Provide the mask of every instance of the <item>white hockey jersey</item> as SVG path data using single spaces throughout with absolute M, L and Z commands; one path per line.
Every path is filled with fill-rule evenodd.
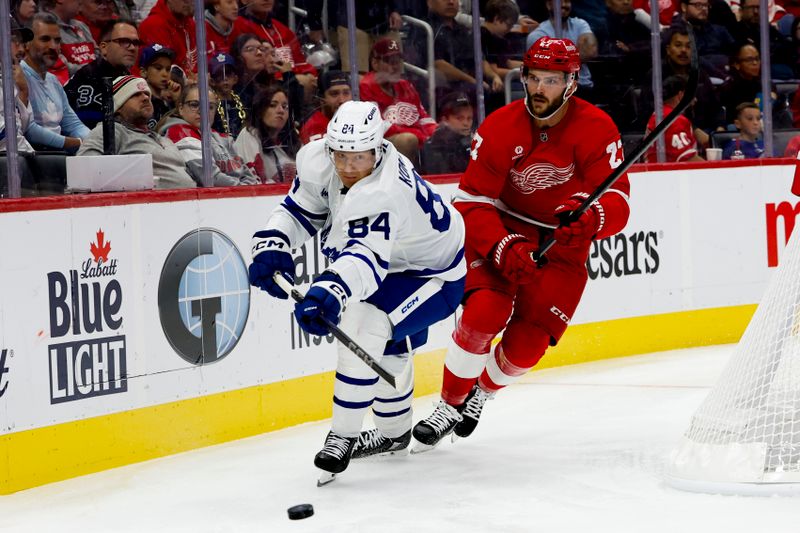
M 319 231 L 322 251 L 332 262 L 328 268 L 339 275 L 351 291 L 351 299 L 364 300 L 377 290 L 387 274 L 404 272 L 411 275 L 453 281 L 465 276 L 464 245 L 464 225 L 461 215 L 416 173 L 410 161 L 398 152 L 391 143 L 384 141 L 384 154 L 372 174 L 359 181 L 348 190 L 344 188 L 326 151 L 325 140 L 321 139 L 307 144 L 298 152 L 296 160 L 297 176 L 287 197 L 271 215 L 265 229 L 280 231 L 288 236 L 292 248 L 296 248 Z

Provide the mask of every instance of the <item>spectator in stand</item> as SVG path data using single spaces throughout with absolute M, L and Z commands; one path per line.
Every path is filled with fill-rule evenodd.
M 673 22 L 674 27 L 686 23 L 691 24 L 700 59 L 706 68 L 710 69 L 710 75 L 719 79 L 724 79 L 729 56 L 734 52 L 734 39 L 725 27 L 709 22 L 709 16 L 710 0 L 681 0 L 681 16 L 676 18 Z
M 698 144 L 694 134 L 695 129 L 690 120 L 682 114 L 677 119 L 665 132 L 663 136 L 666 154 L 666 162 L 702 161 L 703 160 L 698 154 Z M 686 79 L 681 76 L 672 76 L 666 78 L 663 83 L 663 95 L 664 101 L 663 116 L 669 114 L 682 98 L 686 88 Z M 645 162 L 657 162 L 656 146 L 652 145 L 645 155 Z M 646 134 L 655 129 L 655 112 L 650 118 L 647 125 Z
M 147 127 L 153 112 L 148 84 L 144 79 L 129 75 L 114 79 L 115 144 L 114 148 L 115 154 L 152 154 L 155 189 L 192 188 L 198 186 L 187 172 L 182 155 L 172 141 L 155 133 Z M 77 155 L 103 155 L 103 125 L 99 124 L 93 130 Z
M 30 29 L 23 27 L 12 17 L 10 21 L 11 33 L 11 54 L 14 65 L 13 70 L 15 86 L 15 118 L 17 133 L 17 151 L 32 153 L 33 149 L 26 139 L 24 135 L 30 124 L 33 113 L 28 94 L 28 85 L 19 63 L 25 58 L 25 44 L 33 39 L 33 33 Z M 7 140 L 6 136 L 3 93 L 2 84 L 0 84 L 0 152 L 5 153 Z M 20 167 L 23 172 L 29 172 L 24 160 L 20 160 Z
M 103 120 L 104 77 L 113 79 L 128 74 L 138 58 L 140 43 L 137 30 L 133 22 L 118 20 L 105 24 L 100 37 L 100 56 L 93 62 L 82 67 L 64 87 L 71 106 L 83 123 L 90 129 Z
M 37 5 L 35 0 L 13 0 L 11 4 L 11 15 L 21 27 L 30 28 L 34 14 L 37 12 Z
M 318 87 L 319 98 L 321 102 L 320 107 L 303 125 L 300 131 L 300 141 L 304 144 L 322 138 L 326 134 L 328 123 L 338 109 L 344 102 L 352 100 L 352 93 L 348 74 L 341 71 L 327 71 L 320 76 Z
M 420 147 L 436 128 L 436 123 L 428 114 L 422 105 L 418 92 L 408 80 L 403 79 L 403 59 L 399 42 L 389 37 L 376 42 L 372 49 L 370 62 L 373 71 L 364 76 L 360 84 L 360 96 L 362 100 L 376 102 L 384 119 L 391 125 L 383 137 L 393 144 L 399 151 L 413 162 L 418 163 Z
M 608 10 L 606 24 L 608 36 L 607 40 L 600 45 L 600 55 L 619 57 L 629 59 L 623 64 L 629 69 L 639 69 L 644 72 L 651 60 L 650 30 L 638 21 L 634 12 L 632 0 L 606 0 L 605 4 Z
M 470 150 L 474 117 L 473 107 L 466 94 L 457 92 L 446 95 L 441 101 L 439 111 L 439 125 L 433 134 L 424 144 L 422 155 L 422 171 L 426 174 L 435 174 L 458 173 L 465 171 L 470 159 Z
M 231 49 L 231 55 L 235 60 L 237 68 L 238 82 L 235 87 L 235 91 L 241 99 L 246 109 L 250 109 L 253 101 L 257 93 L 269 84 L 269 75 L 265 72 L 266 64 L 265 47 L 257 35 L 250 33 L 238 36 Z
M 115 11 L 116 7 L 113 0 L 81 0 L 79 13 L 75 18 L 85 24 L 89 29 L 95 42 L 100 43 L 102 39 L 101 32 L 104 27 L 111 21 L 119 17 Z
M 669 2 L 658 2 L 659 11 L 658 13 L 659 23 L 662 30 L 669 27 L 674 17 L 680 13 L 680 0 L 669 0 Z M 651 27 L 650 0 L 633 0 L 634 13 L 637 21 L 647 28 Z
M 695 97 L 695 102 L 685 113 L 690 121 L 695 127 L 694 135 L 703 147 L 707 146 L 709 141 L 709 133 L 723 128 L 723 114 L 715 88 L 706 70 L 699 69 L 698 86 Z M 681 26 L 670 27 L 665 33 L 662 41 L 665 47 L 662 65 L 662 79 L 666 80 L 669 76 L 678 75 L 688 79 L 690 67 L 691 43 L 686 28 Z M 644 119 L 649 117 L 654 111 L 654 98 L 652 90 L 652 83 L 646 82 L 642 87 L 640 106 L 641 123 L 644 127 Z M 650 70 L 645 79 L 652 80 L 652 70 Z
M 723 149 L 722 159 L 756 159 L 764 157 L 764 147 L 763 140 L 759 138 L 762 132 L 762 121 L 761 112 L 758 105 L 753 102 L 743 102 L 736 107 L 736 118 L 734 123 L 739 132 L 739 137 L 729 141 Z
M 238 81 L 235 66 L 235 61 L 232 56 L 220 52 L 209 59 L 209 73 L 210 77 L 209 84 L 217 93 L 219 101 L 212 127 L 216 130 L 235 139 L 243 127 L 247 116 L 247 111 L 241 98 L 235 93 L 234 88 Z
M 598 42 L 590 26 L 585 20 L 575 17 L 570 17 L 571 9 L 571 0 L 561 0 L 561 16 L 563 33 L 561 37 L 569 39 L 576 45 L 580 54 L 581 66 L 578 77 L 578 90 L 577 95 L 583 98 L 589 98 L 593 84 L 586 61 L 596 57 L 598 53 Z M 542 23 L 532 32 L 528 35 L 526 44 L 528 48 L 542 36 L 555 37 L 553 6 L 553 0 L 547 0 L 546 5 L 551 14 L 550 19 Z
M 79 13 L 81 0 L 40 0 L 41 10 L 55 16 L 60 30 L 61 40 L 59 61 L 50 70 L 64 86 L 69 79 L 79 68 L 95 60 L 97 47 L 90 30 L 85 24 L 75 18 Z
M 139 68 L 142 75 L 149 85 L 150 99 L 153 110 L 148 126 L 152 131 L 160 119 L 173 108 L 181 92 L 181 85 L 172 79 L 170 73 L 175 56 L 174 50 L 158 44 L 154 44 L 142 49 L 139 61 Z
M 513 59 L 513 54 L 507 35 L 520 17 L 519 7 L 511 0 L 489 0 L 484 11 L 480 11 L 485 20 L 481 27 L 481 40 L 484 56 L 495 72 L 503 79 L 510 70 L 519 68 L 523 63 L 519 60 Z
M 294 158 L 299 144 L 290 125 L 288 96 L 281 86 L 271 86 L 258 94 L 254 102 L 247 126 L 241 131 L 234 144 L 235 149 L 263 183 L 289 183 L 294 179 L 296 171 Z
M 291 65 L 280 58 L 272 45 L 269 41 L 262 40 L 261 42 L 265 65 L 264 69 L 266 74 L 265 81 L 265 85 L 281 84 L 286 91 L 289 97 L 290 109 L 290 116 L 295 118 L 304 116 L 303 110 L 306 100 L 305 87 L 301 84 L 297 76 L 293 71 Z M 318 81 L 314 78 L 312 86 L 316 89 Z
M 754 102 L 760 106 L 762 101 L 761 80 L 761 60 L 759 52 L 753 45 L 746 44 L 741 46 L 731 59 L 730 75 L 719 89 L 720 99 L 726 110 L 725 124 L 733 124 L 737 116 L 737 108 L 739 104 L 746 102 Z M 773 102 L 772 120 L 775 128 L 790 128 L 792 121 L 791 113 L 787 107 L 786 102 L 777 100 L 777 94 L 773 85 L 770 96 Z
M 796 59 L 790 39 L 782 35 L 774 25 L 768 24 L 769 36 L 769 47 L 771 63 L 771 76 L 775 79 L 790 79 L 794 77 L 793 69 Z M 760 26 L 759 22 L 760 4 L 759 0 L 741 0 L 739 12 L 740 19 L 736 26 L 736 31 L 734 35 L 738 44 L 752 44 L 760 51 Z
M 201 132 L 201 113 L 198 84 L 190 84 L 183 89 L 176 108 L 162 119 L 157 132 L 167 137 L 176 145 L 184 159 L 188 172 L 201 187 L 203 175 Z M 213 186 L 251 185 L 258 183 L 258 179 L 235 151 L 232 138 L 220 134 L 212 129 L 211 134 L 210 146 L 215 165 L 213 172 Z M 208 96 L 210 120 L 212 120 L 218 105 L 218 95 L 211 89 Z
M 220 52 L 229 53 L 232 45 L 237 36 L 247 32 L 246 23 L 239 15 L 239 8 L 237 0 L 214 0 L 206 3 L 207 8 L 205 12 L 207 52 L 210 57 Z
M 275 0 L 243 0 L 245 25 L 246 31 L 255 34 L 272 45 L 279 60 L 291 65 L 292 69 L 301 85 L 305 88 L 306 94 L 309 98 L 313 95 L 316 88 L 317 71 L 314 67 L 308 64 L 297 37 L 293 31 L 272 16 Z
M 34 38 L 28 43 L 27 54 L 21 64 L 28 86 L 30 102 L 33 110 L 33 120 L 26 133 L 26 137 L 36 149 L 75 151 L 80 147 L 81 139 L 89 135 L 89 130 L 80 120 L 71 107 L 63 87 L 56 77 L 48 71 L 58 61 L 61 44 L 61 35 L 58 19 L 50 13 L 38 13 L 33 17 L 32 27 Z
M 403 25 L 397 0 L 374 0 L 369 2 L 365 2 L 356 9 L 356 54 L 358 69 L 361 74 L 367 73 L 370 69 L 371 61 L 369 52 L 377 41 L 384 37 L 399 38 L 398 32 Z M 347 22 L 345 16 L 347 3 L 343 0 L 339 0 L 337 12 L 342 15 L 338 20 L 337 32 L 342 70 L 350 71 L 350 57 Z
M 197 56 L 193 0 L 158 0 L 145 20 L 140 24 L 139 31 L 140 37 L 144 43 L 149 45 L 158 43 L 172 50 L 175 54 L 174 63 L 180 67 L 188 78 L 195 78 L 197 68 Z
M 459 9 L 457 0 L 427 0 L 429 10 L 428 19 L 434 31 L 434 65 L 437 71 L 437 99 L 449 92 L 460 90 L 469 94 L 475 94 L 475 82 L 474 71 L 475 57 L 472 32 L 454 21 Z M 484 59 L 483 64 L 484 78 L 483 85 L 485 90 L 500 93 L 503 89 L 503 80 L 494 71 L 489 63 Z M 410 42 L 424 42 L 424 36 L 414 36 Z

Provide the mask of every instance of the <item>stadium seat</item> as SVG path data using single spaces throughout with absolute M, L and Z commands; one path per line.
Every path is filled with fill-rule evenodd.
M 738 131 L 726 131 L 724 132 L 713 132 L 710 137 L 710 147 L 715 148 L 720 148 L 724 149 L 730 140 L 737 138 L 739 135 Z

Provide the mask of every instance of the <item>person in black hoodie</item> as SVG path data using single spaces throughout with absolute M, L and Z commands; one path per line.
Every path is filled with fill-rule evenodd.
M 139 52 L 140 41 L 136 25 L 131 21 L 119 19 L 105 24 L 100 34 L 100 56 L 92 62 L 80 68 L 64 87 L 70 104 L 82 122 L 91 129 L 103 120 L 104 77 L 113 79 L 130 73 L 130 69 L 136 62 Z
M 427 174 L 440 174 L 462 172 L 466 170 L 470 157 L 470 148 L 474 115 L 473 106 L 465 93 L 453 92 L 444 97 L 440 104 L 439 115 L 440 119 L 438 127 L 430 138 L 424 143 L 422 153 L 422 173 Z

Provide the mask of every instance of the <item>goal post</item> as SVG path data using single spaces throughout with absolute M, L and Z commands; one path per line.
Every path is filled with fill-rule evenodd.
M 667 468 L 667 483 L 677 488 L 702 492 L 761 495 L 784 494 L 800 494 L 800 231 L 795 231 L 789 240 L 781 262 L 774 273 L 760 304 L 726 367 L 708 396 L 697 410 L 677 448 L 672 452 Z

